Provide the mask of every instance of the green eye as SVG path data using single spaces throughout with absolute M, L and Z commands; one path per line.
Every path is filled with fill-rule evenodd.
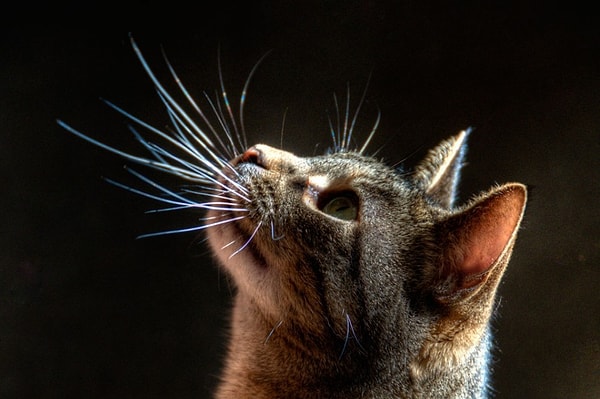
M 358 215 L 358 203 L 357 199 L 349 196 L 335 196 L 326 202 L 322 209 L 321 209 L 324 213 L 339 219 L 349 221 L 356 220 Z

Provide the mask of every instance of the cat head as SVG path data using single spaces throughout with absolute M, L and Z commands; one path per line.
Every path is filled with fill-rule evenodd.
M 411 174 L 392 169 L 375 159 L 352 152 L 341 152 L 323 156 L 304 158 L 264 145 L 252 146 L 224 169 L 222 182 L 230 192 L 225 194 L 236 204 L 229 211 L 210 210 L 208 220 L 224 222 L 207 229 L 209 241 L 219 261 L 232 277 L 238 289 L 238 294 L 267 329 L 289 327 L 286 334 L 297 334 L 297 341 L 314 339 L 320 342 L 337 343 L 331 347 L 337 357 L 352 348 L 357 352 L 402 352 L 409 355 L 413 379 L 423 375 L 429 370 L 441 369 L 461 361 L 483 338 L 498 283 L 506 267 L 525 207 L 526 187 L 515 183 L 492 188 L 462 207 L 454 208 L 455 193 L 463 160 L 468 132 L 462 132 L 435 147 Z

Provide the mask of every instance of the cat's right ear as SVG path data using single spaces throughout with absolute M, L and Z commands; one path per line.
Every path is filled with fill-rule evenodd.
M 451 209 L 453 206 L 464 158 L 466 151 L 466 142 L 471 129 L 468 129 L 442 142 L 437 146 L 429 151 L 428 155 L 416 167 L 412 179 L 415 184 L 422 189 L 431 200 L 446 209 Z
M 475 200 L 464 209 L 438 224 L 436 241 L 443 247 L 438 275 L 441 279 L 435 296 L 442 302 L 451 302 L 472 296 L 476 290 L 486 290 L 488 295 L 480 295 L 479 301 L 484 296 L 492 299 L 499 280 L 506 267 L 525 209 L 528 191 L 524 185 L 517 183 L 511 183 L 494 189 Z M 468 305 L 474 307 L 474 303 Z
M 432 297 L 440 308 L 440 318 L 432 325 L 427 338 L 412 366 L 411 372 L 417 378 L 426 372 L 437 370 L 445 372 L 460 363 L 481 339 L 493 310 L 494 299 L 498 285 L 508 263 L 525 208 L 527 197 L 526 185 L 511 183 L 493 189 L 473 201 L 466 207 L 445 218 L 436 225 L 435 241 L 440 249 L 435 268 L 429 270 L 433 273 L 427 280 L 427 287 L 432 290 Z

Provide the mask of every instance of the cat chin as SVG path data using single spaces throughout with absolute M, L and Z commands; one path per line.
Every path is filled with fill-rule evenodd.
M 240 229 L 236 222 L 232 222 L 216 226 L 211 227 L 206 230 L 208 241 L 213 253 L 217 258 L 219 265 L 225 269 L 234 280 L 239 290 L 246 292 L 253 297 L 264 297 L 266 293 L 272 291 L 272 285 L 270 281 L 270 274 L 266 259 L 263 257 L 253 241 L 246 244 L 246 240 L 248 240 L 248 235 Z
M 220 264 L 228 270 L 243 269 L 252 269 L 261 270 L 266 268 L 266 264 L 263 258 L 258 253 L 252 241 L 246 244 L 247 236 L 238 226 L 235 222 L 220 225 L 207 228 L 207 238 L 213 252 L 217 257 Z M 212 217 L 209 213 L 208 217 Z

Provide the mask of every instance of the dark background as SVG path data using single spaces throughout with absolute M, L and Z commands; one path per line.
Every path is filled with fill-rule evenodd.
M 157 204 L 109 185 L 99 177 L 105 176 L 129 183 L 134 182 L 122 168 L 124 161 L 68 134 L 54 123 L 58 117 L 102 140 L 139 153 L 121 117 L 97 100 L 103 96 L 161 127 L 168 121 L 127 40 L 131 31 L 159 74 L 168 80 L 159 51 L 162 45 L 186 85 L 198 95 L 218 88 L 217 50 L 220 46 L 224 74 L 231 99 L 236 98 L 252 65 L 267 51 L 273 50 L 257 71 L 246 107 L 246 123 L 252 141 L 279 145 L 282 117 L 287 108 L 284 147 L 304 156 L 322 152 L 329 143 L 327 115 L 334 113 L 332 94 L 343 97 L 348 81 L 355 106 L 371 72 L 372 78 L 356 135 L 365 137 L 380 108 L 383 118 L 371 150 L 384 146 L 379 155 L 393 163 L 404 160 L 407 167 L 414 165 L 432 144 L 469 126 L 474 126 L 461 192 L 462 201 L 496 183 L 520 181 L 534 188 L 512 261 L 500 290 L 493 383 L 499 398 L 600 398 L 600 346 L 599 255 L 600 31 L 597 14 L 588 9 L 531 2 L 495 5 L 472 2 L 438 5 L 416 2 L 334 1 L 229 3 L 138 3 L 28 3 L 2 11 L 0 52 L 0 398 L 204 398 L 214 388 L 224 350 L 231 289 L 199 238 L 192 234 L 136 240 L 138 234 L 193 225 L 197 214 L 146 215 Z

